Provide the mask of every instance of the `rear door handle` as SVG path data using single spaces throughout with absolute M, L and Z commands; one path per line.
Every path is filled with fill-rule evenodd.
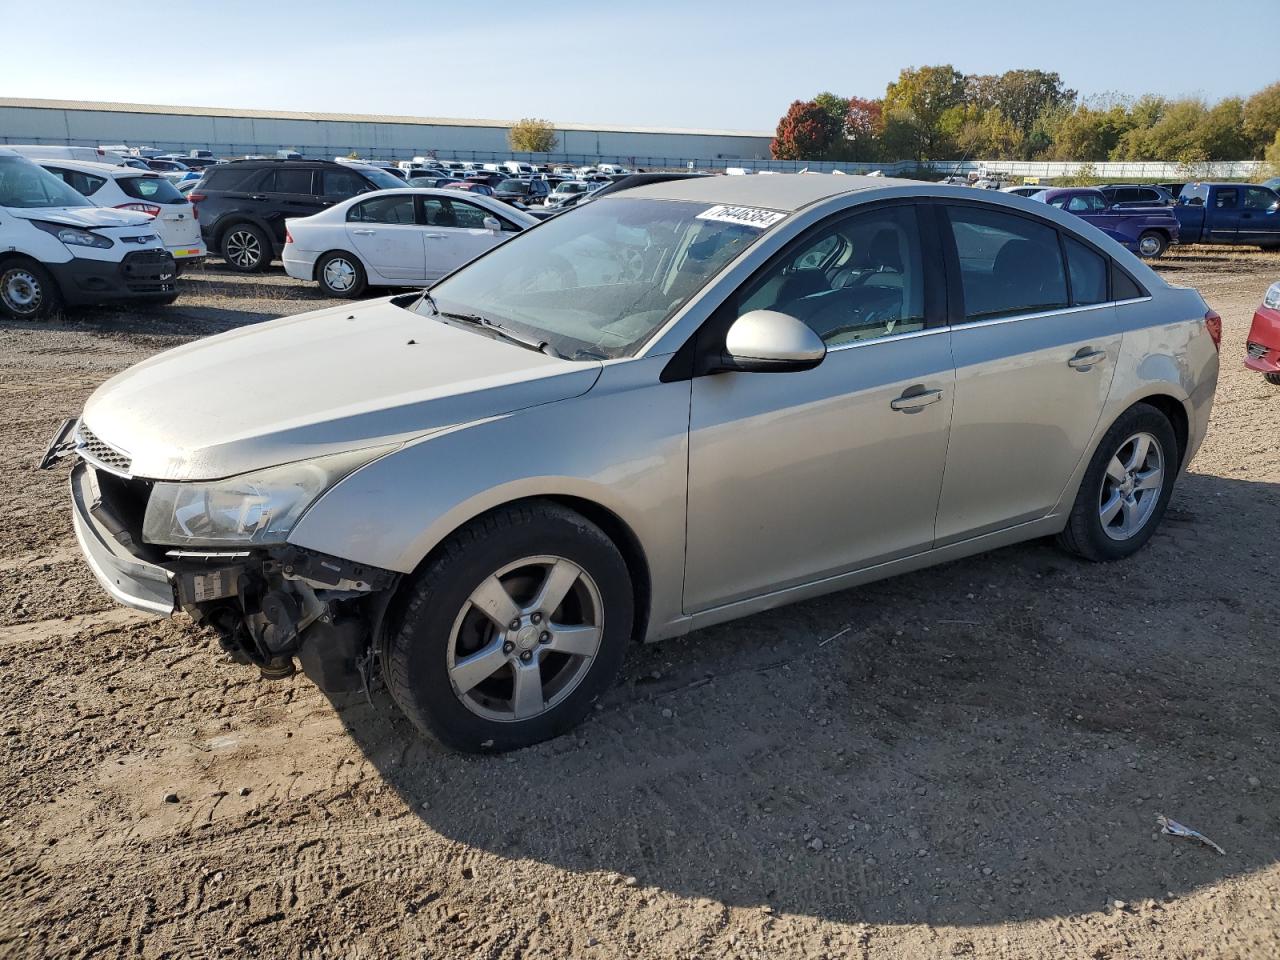
M 1081 370 L 1088 370 L 1107 358 L 1105 351 L 1090 351 L 1077 354 L 1068 360 L 1067 364 L 1074 369 Z
M 426 239 L 444 239 L 445 235 L 441 233 L 424 233 L 423 236 Z
M 255 201 L 264 201 L 268 199 L 265 195 L 251 195 L 250 198 Z
M 365 229 L 356 229 L 352 230 L 352 234 L 360 236 L 370 236 L 375 235 L 376 231 L 372 229 L 363 228 Z
M 914 413 L 931 404 L 938 402 L 942 397 L 942 390 L 930 390 L 909 394 L 904 394 L 890 402 L 891 409 L 899 412 Z

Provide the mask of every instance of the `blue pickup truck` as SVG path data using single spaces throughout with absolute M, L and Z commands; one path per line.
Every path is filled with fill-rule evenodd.
M 1181 243 L 1255 245 L 1267 250 L 1280 249 L 1280 194 L 1264 185 L 1237 183 L 1214 183 L 1194 182 L 1184 186 L 1173 209 L 1179 223 L 1179 238 Z

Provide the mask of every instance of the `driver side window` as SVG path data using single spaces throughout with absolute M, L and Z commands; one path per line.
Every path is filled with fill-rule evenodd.
M 915 207 L 903 205 L 853 215 L 808 238 L 803 239 L 748 286 L 739 301 L 738 316 L 759 309 L 772 310 L 796 317 L 811 327 L 830 348 L 924 329 L 924 288 L 920 238 Z

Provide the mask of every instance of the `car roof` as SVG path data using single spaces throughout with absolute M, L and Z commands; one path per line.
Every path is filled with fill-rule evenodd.
M 779 174 L 767 176 L 713 176 L 664 181 L 619 191 L 617 196 L 672 200 L 684 200 L 709 203 L 765 207 L 782 211 L 794 211 L 835 196 L 895 186 L 922 187 L 921 181 L 881 177 L 827 174 Z
M 158 174 L 150 173 L 138 168 L 106 163 L 56 158 L 32 158 L 34 162 L 43 165 L 51 165 L 114 178 L 119 176 L 140 177 L 152 176 L 160 179 Z

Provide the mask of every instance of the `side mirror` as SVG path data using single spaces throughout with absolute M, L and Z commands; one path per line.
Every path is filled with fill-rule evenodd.
M 807 370 L 816 367 L 826 356 L 826 345 L 810 327 L 794 317 L 778 312 L 766 310 L 754 310 L 738 318 L 728 330 L 721 369 L 749 372 L 782 372 Z
M 490 216 L 486 216 L 483 220 L 483 228 L 493 234 L 498 234 L 501 230 L 501 223 L 497 218 Z

